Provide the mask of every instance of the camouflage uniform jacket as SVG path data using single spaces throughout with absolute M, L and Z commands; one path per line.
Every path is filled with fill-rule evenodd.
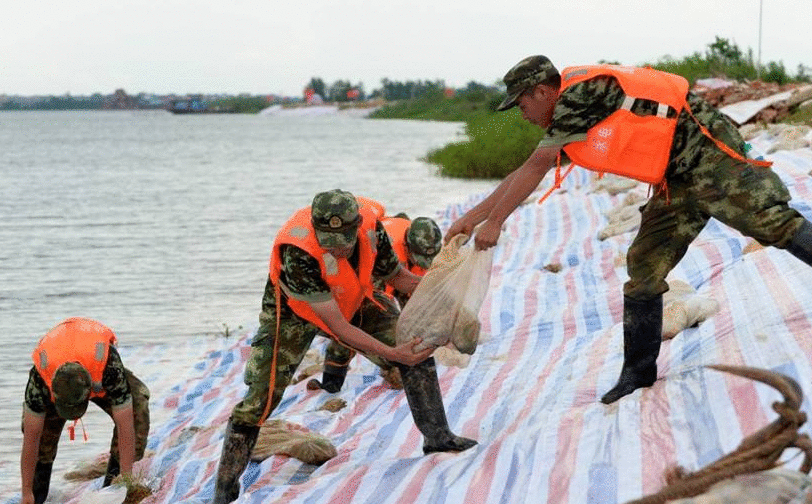
M 561 93 L 555 106 L 551 123 L 544 138 L 539 142 L 539 147 L 563 146 L 571 142 L 585 140 L 587 130 L 620 108 L 626 95 L 615 77 L 601 76 L 571 86 Z M 686 172 L 698 164 L 705 152 L 718 150 L 711 141 L 703 135 L 687 111 L 683 110 L 678 119 L 667 172 L 667 177 Z M 743 155 L 744 149 L 743 141 L 732 123 L 706 101 L 689 92 L 687 98 L 688 103 L 694 115 L 711 133 L 715 137 Z M 651 101 L 638 99 L 632 108 L 633 112 L 640 115 L 656 115 L 657 104 Z M 669 112 L 669 117 L 673 117 L 675 112 L 672 108 Z M 562 159 L 566 155 L 562 151 Z
M 102 377 L 102 385 L 106 393 L 104 399 L 109 401 L 113 409 L 132 403 L 132 394 L 125 374 L 125 370 L 120 357 L 115 347 L 110 346 L 107 362 Z M 25 392 L 24 404 L 27 411 L 39 416 L 45 415 L 47 409 L 53 408 L 53 402 L 47 385 L 34 366 L 32 366 Z

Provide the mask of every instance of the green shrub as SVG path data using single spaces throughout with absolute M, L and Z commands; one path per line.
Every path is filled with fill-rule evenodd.
M 544 130 L 523 120 L 517 108 L 503 113 L 484 113 L 470 120 L 466 125 L 466 133 L 470 139 L 466 142 L 454 143 L 428 153 L 426 160 L 439 165 L 441 175 L 453 177 L 482 178 L 502 178 L 522 164 L 533 151 L 544 134 Z

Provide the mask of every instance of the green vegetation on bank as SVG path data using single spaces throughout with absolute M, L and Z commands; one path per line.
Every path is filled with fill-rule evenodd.
M 428 153 L 426 161 L 439 165 L 440 175 L 467 178 L 503 178 L 522 163 L 530 154 L 544 134 L 544 130 L 525 122 L 516 108 L 506 112 L 495 112 L 496 107 L 504 96 L 503 92 L 472 83 L 449 99 L 437 93 L 410 100 L 402 100 L 383 107 L 369 117 L 376 118 L 391 118 L 458 121 L 465 122 L 466 141 L 454 143 Z M 760 76 L 761 80 L 781 84 L 792 82 L 810 82 L 810 76 L 805 73 L 806 67 L 799 66 L 797 74 L 791 77 L 781 62 L 770 62 L 758 69 L 750 51 L 745 55 L 736 44 L 717 36 L 703 54 L 698 52 L 678 60 L 668 57 L 650 65 L 655 68 L 684 76 L 693 85 L 699 78 L 720 77 L 738 80 L 756 80 Z M 795 111 L 785 122 L 812 125 L 812 105 Z
M 207 107 L 212 111 L 235 113 L 257 113 L 269 106 L 268 98 L 257 96 L 241 96 L 239 97 L 231 97 L 215 100 Z

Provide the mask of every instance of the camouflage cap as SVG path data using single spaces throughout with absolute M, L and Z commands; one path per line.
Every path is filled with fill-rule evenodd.
M 497 110 L 502 111 L 507 110 L 517 105 L 519 96 L 528 89 L 560 73 L 546 56 L 536 55 L 523 59 L 508 71 L 503 78 L 503 81 L 507 87 L 507 96 L 497 108 Z
M 361 220 L 358 202 L 351 193 L 337 189 L 319 193 L 314 197 L 311 207 L 311 218 L 316 237 L 320 246 L 324 248 L 346 248 L 354 245 L 356 241 L 358 226 Z
M 77 362 L 70 362 L 62 365 L 56 370 L 52 382 L 52 390 L 54 398 L 54 403 L 57 414 L 62 418 L 69 420 L 79 419 L 85 412 L 87 408 L 91 391 L 91 379 L 87 370 Z
M 439 252 L 442 246 L 442 234 L 437 224 L 432 219 L 425 217 L 418 217 L 412 221 L 406 234 L 406 244 L 412 261 L 417 265 L 425 269 L 430 267 L 433 259 Z

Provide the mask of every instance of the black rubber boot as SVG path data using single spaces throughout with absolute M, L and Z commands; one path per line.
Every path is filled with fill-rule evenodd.
M 339 391 L 344 383 L 348 368 L 348 365 L 342 366 L 331 364 L 325 364 L 322 376 L 322 381 L 315 379 L 311 379 L 308 383 L 308 387 L 311 391 L 319 388 L 331 393 L 335 393 Z
M 52 470 L 52 463 L 45 463 L 37 462 L 35 469 L 33 481 L 33 492 L 35 504 L 43 504 L 47 498 Z
M 402 377 L 403 385 L 413 418 L 416 425 L 424 437 L 423 452 L 427 454 L 434 452 L 463 451 L 476 445 L 477 441 L 454 435 L 448 425 L 437 375 L 434 358 L 430 358 L 413 367 L 397 364 Z
M 240 489 L 239 480 L 248 464 L 251 452 L 256 442 L 260 427 L 235 424 L 229 419 L 226 430 L 225 438 L 216 478 L 215 494 L 213 504 L 229 504 L 238 498 Z
M 790 253 L 808 265 L 812 266 L 812 223 L 805 221 L 792 238 L 786 249 Z
M 120 467 L 119 460 L 111 454 L 110 458 L 109 458 L 105 476 L 102 487 L 106 487 L 110 485 L 113 479 L 120 474 Z
M 624 295 L 624 361 L 620 376 L 616 385 L 601 398 L 601 402 L 609 404 L 635 391 L 636 389 L 653 385 L 657 377 L 657 369 L 656 360 L 659 353 L 662 337 L 662 328 L 663 310 L 662 295 L 650 300 L 640 301 Z

